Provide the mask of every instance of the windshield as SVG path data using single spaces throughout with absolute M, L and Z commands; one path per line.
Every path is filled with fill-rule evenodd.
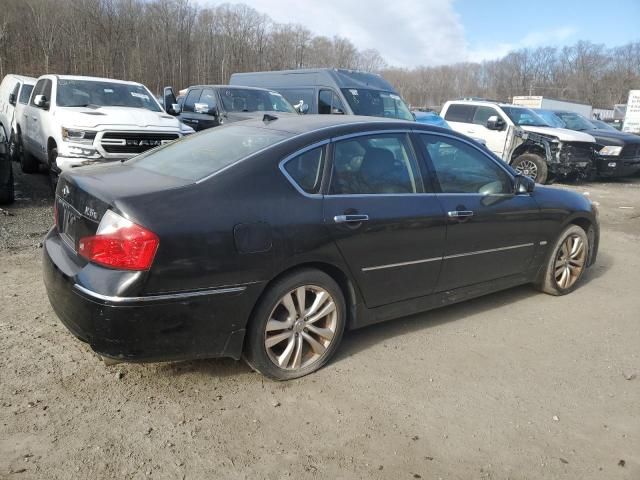
M 90 105 L 99 106 L 110 106 L 140 108 L 158 112 L 162 111 L 157 102 L 146 88 L 142 85 L 115 83 L 104 81 L 73 80 L 59 79 L 56 98 L 56 104 L 61 107 L 85 107 Z
M 355 115 L 383 117 L 393 118 L 412 121 L 415 119 L 400 96 L 394 93 L 376 90 L 349 88 L 344 88 L 342 91 Z
M 554 112 L 545 110 L 536 110 L 535 113 L 539 115 L 547 124 L 553 127 L 560 128 L 566 128 L 565 124 L 560 117 L 557 116 Z
M 261 90 L 248 89 L 228 88 L 220 91 L 224 108 L 228 112 L 243 112 L 270 111 L 296 113 L 294 109 L 284 97 L 276 92 Z
M 610 131 L 618 132 L 618 130 L 614 127 L 610 125 L 603 121 L 594 119 L 595 120 L 589 120 L 590 123 L 594 125 L 595 129 L 599 130 Z
M 527 108 L 501 106 L 502 109 L 517 126 L 533 126 L 548 127 L 549 125 L 544 119 L 539 116 L 532 110 Z
M 593 130 L 594 126 L 585 118 L 576 113 L 570 112 L 555 112 L 562 120 L 565 124 L 566 128 L 578 131 Z
M 218 171 L 258 151 L 289 137 L 290 133 L 265 128 L 236 125 L 230 125 L 202 131 L 143 154 L 125 162 L 129 165 L 162 174 L 192 181 L 197 181 Z

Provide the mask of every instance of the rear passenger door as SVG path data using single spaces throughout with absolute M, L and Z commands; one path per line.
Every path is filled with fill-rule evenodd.
M 324 221 L 357 283 L 366 304 L 369 308 L 427 295 L 433 291 L 438 278 L 445 239 L 445 219 L 440 205 L 423 178 L 425 171 L 420 168 L 407 133 L 382 132 L 335 139 L 331 145 L 332 165 L 328 191 L 324 198 Z

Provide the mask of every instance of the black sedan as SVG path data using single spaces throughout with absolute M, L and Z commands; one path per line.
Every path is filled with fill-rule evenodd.
M 272 116 L 201 132 L 119 164 L 79 169 L 63 173 L 55 195 L 55 223 L 44 241 L 44 277 L 51 304 L 64 324 L 105 359 L 120 361 L 152 361 L 223 356 L 245 359 L 256 370 L 275 379 L 292 379 L 314 371 L 326 363 L 338 348 L 343 331 L 449 304 L 528 282 L 551 295 L 571 293 L 597 254 L 599 234 L 597 210 L 588 198 L 562 189 L 535 185 L 469 138 L 445 129 L 401 121 L 329 115 L 312 117 L 280 118 Z

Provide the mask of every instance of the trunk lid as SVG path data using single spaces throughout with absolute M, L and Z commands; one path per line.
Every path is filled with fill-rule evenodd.
M 135 169 L 124 163 L 119 163 L 102 166 L 95 166 L 75 169 L 64 173 L 59 180 L 55 197 L 55 222 L 61 237 L 69 247 L 76 251 L 80 239 L 86 236 L 94 235 L 103 216 L 107 209 L 112 209 L 118 213 L 122 213 L 119 208 L 122 203 L 135 197 L 182 187 L 191 183 L 187 180 L 167 176 L 141 169 Z

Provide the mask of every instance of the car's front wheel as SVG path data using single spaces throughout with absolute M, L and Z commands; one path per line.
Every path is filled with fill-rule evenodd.
M 344 296 L 339 286 L 329 275 L 317 270 L 305 269 L 294 273 L 279 280 L 266 291 L 253 313 L 248 328 L 244 356 L 248 364 L 255 370 L 275 380 L 286 380 L 301 377 L 317 370 L 327 363 L 338 347 L 345 327 L 346 311 Z
M 570 225 L 561 234 L 555 244 L 548 259 L 544 274 L 537 285 L 539 289 L 546 293 L 557 296 L 564 295 L 573 291 L 586 270 L 589 257 L 590 248 L 588 235 L 580 226 Z

